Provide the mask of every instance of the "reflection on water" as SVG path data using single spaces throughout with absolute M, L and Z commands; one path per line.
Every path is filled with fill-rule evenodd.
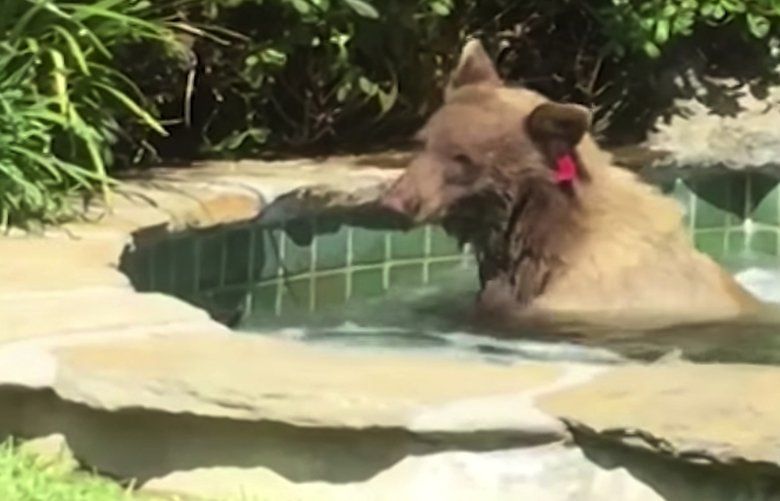
M 539 328 L 514 328 L 500 331 L 477 327 L 472 316 L 476 285 L 476 270 L 463 266 L 434 284 L 410 289 L 396 289 L 381 297 L 351 301 L 347 306 L 316 314 L 264 321 L 262 325 L 242 325 L 242 331 L 294 338 L 321 345 L 345 349 L 400 350 L 411 355 L 432 355 L 477 358 L 505 364 L 523 360 L 568 360 L 597 363 L 620 363 L 628 359 L 652 361 L 679 357 L 699 362 L 735 362 L 769 364 L 780 364 L 780 322 L 746 321 L 674 327 L 650 332 L 576 328 L 552 331 Z M 724 264 L 746 288 L 765 301 L 780 303 L 780 270 L 772 263 L 752 258 L 725 260 Z

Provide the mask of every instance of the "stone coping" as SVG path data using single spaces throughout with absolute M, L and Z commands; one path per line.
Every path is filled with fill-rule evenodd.
M 101 410 L 141 409 L 246 421 L 275 421 L 299 427 L 368 429 L 393 427 L 420 434 L 509 433 L 536 443 L 566 439 L 570 429 L 585 428 L 635 445 L 639 436 L 643 445 L 682 458 L 706 458 L 723 462 L 778 463 L 780 411 L 770 397 L 780 384 L 780 367 L 675 364 L 631 365 L 603 367 L 560 363 L 524 363 L 511 366 L 387 354 L 345 354 L 278 339 L 236 335 L 209 319 L 205 312 L 165 295 L 136 293 L 116 268 L 122 251 L 137 237 L 254 220 L 274 199 L 304 190 L 333 193 L 337 203 L 359 203 L 399 174 L 396 168 L 366 166 L 365 158 L 326 159 L 314 165 L 310 161 L 210 163 L 185 169 L 160 169 L 121 185 L 112 212 L 91 209 L 95 221 L 72 223 L 38 237 L 15 234 L 0 239 L 0 387 L 52 390 L 61 399 Z

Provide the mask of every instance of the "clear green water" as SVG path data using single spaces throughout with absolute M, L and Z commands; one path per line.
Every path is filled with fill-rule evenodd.
M 475 324 L 472 315 L 476 288 L 476 271 L 473 266 L 465 265 L 453 270 L 430 286 L 394 289 L 381 297 L 351 300 L 347 305 L 319 312 L 264 320 L 261 325 L 246 324 L 240 327 L 242 331 L 297 339 L 322 346 L 361 350 L 392 350 L 414 355 L 478 358 L 505 364 L 526 360 L 568 360 L 599 363 L 619 363 L 632 359 L 650 361 L 668 357 L 705 362 L 780 364 L 780 323 L 758 320 L 678 327 L 652 332 L 611 330 L 589 331 L 585 328 L 570 328 L 565 331 L 547 331 L 536 328 L 520 328 L 488 330 Z M 766 301 L 780 302 L 780 269 L 774 260 L 763 260 L 752 257 L 735 257 L 722 262 L 749 290 Z

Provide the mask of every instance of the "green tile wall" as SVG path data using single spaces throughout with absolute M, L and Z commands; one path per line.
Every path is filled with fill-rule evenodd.
M 165 241 L 126 253 L 122 265 L 138 290 L 153 290 L 175 295 L 207 309 L 218 319 L 227 321 L 250 316 L 257 317 L 295 315 L 339 307 L 352 299 L 383 295 L 391 288 L 417 286 L 435 281 L 452 268 L 469 262 L 471 257 L 438 227 L 428 225 L 405 233 L 340 225 L 334 220 L 320 219 L 290 221 L 285 227 L 270 227 L 254 224 L 175 236 Z M 780 254 L 780 183 L 774 175 L 762 173 L 704 174 L 671 182 L 661 187 L 665 193 L 678 201 L 684 209 L 686 223 L 695 246 L 713 256 L 756 255 L 776 257 Z
M 776 257 L 780 254 L 778 246 L 780 239 L 780 181 L 772 174 L 753 172 L 732 172 L 699 175 L 677 180 L 672 188 L 664 190 L 681 203 L 686 213 L 686 221 L 693 241 L 697 248 L 715 257 L 749 255 Z
M 139 291 L 155 290 L 175 295 L 208 309 L 220 320 L 229 320 L 235 317 L 299 315 L 342 306 L 351 299 L 378 296 L 395 287 L 412 287 L 428 283 L 446 271 L 470 262 L 470 254 L 463 250 L 438 227 L 421 227 L 408 232 L 399 232 L 334 225 L 332 221 L 307 220 L 294 222 L 283 228 L 254 225 L 180 236 L 126 254 L 123 265 Z

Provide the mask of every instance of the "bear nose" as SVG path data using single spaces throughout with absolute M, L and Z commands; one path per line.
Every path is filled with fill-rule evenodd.
M 397 213 L 411 216 L 416 213 L 419 206 L 418 203 L 405 197 L 402 197 L 396 194 L 390 194 L 383 197 L 380 202 L 380 205 L 384 208 Z

